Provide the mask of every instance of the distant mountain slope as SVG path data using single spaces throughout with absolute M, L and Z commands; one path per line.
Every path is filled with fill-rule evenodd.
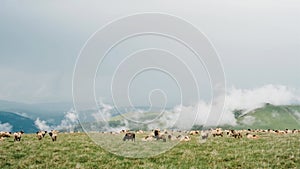
M 12 131 L 18 131 L 22 130 L 26 133 L 34 133 L 38 130 L 34 123 L 35 122 L 31 119 L 11 112 L 0 111 L 0 119 L 1 123 L 8 123 L 13 126 Z
M 68 111 L 73 107 L 72 103 L 67 102 L 47 103 L 30 104 L 15 102 L 10 101 L 0 100 L 0 111 L 13 112 L 21 113 L 21 114 L 25 113 L 29 118 L 34 119 L 38 118 L 38 117 L 42 119 L 53 119 L 50 121 L 52 121 L 57 125 L 55 122 L 60 123 L 64 116 L 64 112 Z
M 269 104 L 266 104 L 264 107 L 256 109 L 248 113 L 237 118 L 238 127 L 241 128 L 252 128 L 269 129 L 267 128 L 276 129 L 287 129 L 285 128 L 292 129 L 296 128 L 299 129 L 300 127 L 300 106 L 298 105 L 287 105 L 277 106 Z
M 300 129 L 300 105 L 280 105 L 278 106 L 270 104 L 266 104 L 264 107 L 258 108 L 245 114 L 244 115 L 245 111 L 241 110 L 236 110 L 234 113 L 236 117 L 237 122 L 236 126 L 225 125 L 219 127 L 227 128 L 248 129 L 246 128 L 269 129 L 292 129 L 297 128 L 295 129 Z M 136 113 L 129 112 L 131 113 L 126 113 L 122 115 L 118 115 L 111 118 L 109 122 L 114 125 L 117 124 L 122 124 L 120 120 L 126 117 L 134 117 Z M 158 113 L 150 112 L 148 113 L 144 113 L 140 118 L 141 122 L 142 121 L 152 120 L 160 114 Z

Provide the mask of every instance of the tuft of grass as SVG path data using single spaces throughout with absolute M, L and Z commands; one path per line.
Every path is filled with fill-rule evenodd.
M 192 136 L 192 140 L 188 142 L 181 142 L 171 149 L 161 154 L 147 158 L 128 158 L 111 153 L 102 148 L 97 144 L 85 133 L 76 133 L 72 134 L 59 134 L 57 142 L 52 142 L 48 135 L 42 140 L 37 140 L 35 134 L 25 134 L 22 138 L 21 142 L 13 142 L 12 137 L 0 142 L 0 169 L 17 168 L 58 168 L 62 169 L 67 168 L 159 168 L 253 168 L 300 168 L 300 152 L 299 148 L 300 134 L 279 135 L 271 134 L 260 134 L 260 139 L 256 140 L 250 140 L 246 138 L 238 139 L 227 137 L 209 137 L 207 141 L 203 143 L 199 143 L 199 136 Z M 101 137 L 107 138 L 106 146 L 112 145 L 111 151 L 126 150 L 128 154 L 133 149 L 145 143 L 145 147 L 151 144 L 155 147 L 163 147 L 165 143 L 161 141 L 147 142 L 141 142 L 140 139 L 143 135 L 138 135 L 136 143 L 120 141 L 123 135 L 112 136 L 111 134 L 102 134 Z M 119 149 L 114 145 L 120 145 Z

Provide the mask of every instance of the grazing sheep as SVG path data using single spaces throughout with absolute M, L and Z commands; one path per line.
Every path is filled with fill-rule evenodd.
M 246 137 L 249 139 L 258 139 L 260 137 L 258 135 L 254 135 L 247 133 L 246 132 Z
M 6 137 L 10 137 L 11 136 L 11 132 L 7 132 L 1 131 L 0 134 L 0 141 L 3 141 Z
M 199 131 L 195 131 L 193 130 L 188 133 L 191 135 L 195 135 L 199 134 Z
M 169 134 L 168 136 L 168 140 L 175 141 L 173 140 L 177 140 L 177 138 L 173 135 Z
M 230 136 L 231 136 L 235 138 L 242 138 L 242 136 L 241 132 L 238 132 L 234 130 L 231 130 L 230 132 Z
M 285 134 L 285 131 L 279 130 L 275 130 L 275 133 L 280 134 Z
M 130 131 L 128 130 L 123 129 L 119 132 L 122 133 L 128 133 Z
M 185 141 L 186 142 L 191 140 L 192 139 L 188 136 L 186 136 L 182 138 L 181 137 L 180 141 Z
M 287 134 L 292 134 L 293 133 L 292 130 L 286 129 L 285 132 Z
M 12 135 L 14 135 L 14 141 L 20 141 L 21 139 L 21 135 L 24 134 L 24 131 L 18 131 L 20 132 L 16 132 Z
M 49 133 L 50 136 L 53 142 L 57 140 L 58 131 L 54 130 L 51 130 Z
M 201 132 L 201 136 L 202 140 L 204 140 L 208 138 L 208 132 L 203 132 L 205 131 Z
M 11 132 L 7 132 L 1 131 L 0 134 L 0 138 L 1 138 L 4 137 L 2 138 L 6 137 L 10 137 L 11 136 Z
M 36 132 L 38 140 L 40 140 L 45 137 L 45 136 L 47 132 L 48 131 L 40 131 Z
M 165 141 L 167 140 L 165 135 L 158 135 L 157 137 L 156 135 L 156 140 L 163 140 L 163 142 L 167 142 Z
M 144 136 L 146 137 L 142 138 L 142 141 L 152 141 L 156 138 L 155 137 L 151 135 L 147 135 L 149 136 Z
M 164 134 L 160 134 L 160 130 L 159 129 L 155 129 L 154 132 L 154 136 L 156 139 L 157 140 L 163 140 L 163 142 L 166 142 L 166 136 Z
M 123 141 L 130 140 L 135 141 L 135 133 L 126 133 L 123 139 Z
M 223 132 L 221 128 L 217 128 L 213 130 L 212 129 L 211 134 L 214 136 L 212 137 L 219 136 L 223 137 Z

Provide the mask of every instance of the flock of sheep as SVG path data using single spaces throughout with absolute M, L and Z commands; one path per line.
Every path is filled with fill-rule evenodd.
M 221 128 L 214 129 L 206 130 L 198 131 L 200 130 L 184 131 L 172 131 L 156 129 L 151 131 L 150 134 L 145 135 L 146 131 L 139 130 L 135 132 L 132 132 L 128 130 L 123 130 L 119 132 L 110 132 L 110 134 L 124 134 L 123 141 L 129 140 L 134 141 L 136 134 L 143 134 L 144 136 L 141 141 L 148 141 L 161 140 L 165 143 L 167 140 L 172 141 L 176 140 L 181 141 L 190 141 L 191 139 L 190 135 L 199 135 L 201 140 L 206 140 L 209 136 L 216 137 L 225 137 L 223 136 L 231 137 L 239 139 L 245 137 L 249 139 L 259 139 L 260 137 L 258 133 L 271 133 L 280 135 L 287 134 L 293 134 L 300 133 L 300 130 L 295 129 L 291 130 L 290 129 L 280 130 L 274 130 L 270 129 L 266 130 L 259 129 L 251 130 L 253 129 L 241 130 L 224 130 Z M 22 131 L 12 133 L 10 132 L 0 131 L 0 141 L 2 141 L 6 138 L 14 136 L 14 141 L 21 141 L 21 137 L 25 133 Z M 42 140 L 45 136 L 48 133 L 51 138 L 53 142 L 57 140 L 57 138 L 59 131 L 55 130 L 51 130 L 50 132 L 44 131 L 40 131 L 36 132 L 37 139 Z
M 0 131 L 0 141 L 2 141 L 6 138 L 8 138 L 12 136 L 13 136 L 15 142 L 16 141 L 21 141 L 21 138 L 24 133 L 23 131 L 16 132 L 12 133 L 10 132 Z M 56 141 L 57 139 L 58 131 L 56 130 L 50 130 L 52 131 L 48 132 L 49 136 L 51 137 L 52 141 Z M 36 135 L 38 139 L 39 140 L 40 140 L 45 137 L 45 136 L 47 133 L 47 131 L 39 131 L 35 133 L 37 134 Z
M 221 137 L 225 136 L 239 139 L 245 137 L 249 139 L 258 139 L 260 138 L 259 133 L 271 133 L 280 135 L 285 134 L 291 134 L 300 133 L 300 130 L 295 129 L 291 130 L 288 129 L 284 130 L 274 130 L 270 129 L 266 130 L 259 129 L 251 130 L 253 129 L 241 130 L 224 130 L 221 128 L 217 128 L 215 129 L 206 130 L 198 131 L 200 130 L 184 131 L 178 131 L 176 136 L 175 131 L 169 131 L 165 130 L 161 132 L 159 129 L 152 130 L 152 132 L 148 135 L 142 138 L 142 141 L 146 141 L 163 140 L 164 143 L 168 140 L 173 141 L 171 140 L 186 141 L 190 141 L 191 139 L 192 138 L 188 135 L 199 135 L 200 139 L 204 140 L 208 138 L 210 134 L 213 137 L 217 137 L 217 136 Z M 140 134 L 145 133 L 145 132 L 141 130 L 135 132 L 125 131 L 127 130 L 123 130 L 119 132 L 121 133 L 125 133 L 125 136 L 123 137 L 123 141 L 130 140 L 135 141 L 135 133 Z M 113 134 L 117 134 L 115 133 L 110 133 Z

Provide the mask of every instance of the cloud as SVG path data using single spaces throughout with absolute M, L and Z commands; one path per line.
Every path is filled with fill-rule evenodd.
M 30 103 L 46 101 L 52 100 L 64 100 L 67 96 L 67 92 L 69 92 L 69 87 L 66 82 L 69 80 L 69 76 L 55 71 L 51 72 L 47 72 L 37 71 L 33 72 L 21 70 L 18 68 L 9 68 L 3 65 L 0 69 L 0 75 L 1 79 L 0 84 L 0 99 L 5 100 L 10 100 L 20 102 L 26 102 Z M 36 81 L 36 84 L 31 82 Z
M 60 125 L 56 126 L 56 130 L 63 130 L 70 131 L 74 131 L 75 126 L 78 124 L 78 116 L 74 109 L 72 108 L 71 110 L 66 113 L 63 120 L 61 121 Z
M 44 130 L 48 131 L 52 128 L 48 125 L 47 126 L 47 122 L 43 120 L 40 120 L 38 117 L 35 121 L 35 124 L 39 130 Z
M 113 107 L 111 105 L 107 104 L 105 104 L 102 100 L 101 98 L 98 104 L 99 106 L 99 110 L 95 113 L 92 114 L 93 118 L 97 121 L 107 121 L 111 118 Z
M 44 130 L 49 131 L 53 129 L 58 130 L 70 131 L 74 131 L 75 126 L 78 125 L 78 118 L 77 114 L 74 109 L 72 109 L 66 113 L 65 114 L 64 118 L 59 125 L 48 125 L 46 120 L 40 120 L 38 117 L 35 121 L 35 125 L 41 130 Z
M 297 90 L 286 87 L 288 86 L 278 85 L 274 85 L 270 84 L 258 88 L 250 89 L 243 89 L 231 88 L 228 93 L 226 99 L 226 108 L 230 111 L 237 109 L 243 109 L 248 111 L 257 108 L 262 107 L 265 103 L 269 103 L 275 105 L 285 105 L 290 104 L 299 103 L 300 99 L 300 98 L 297 94 Z
M 237 125 L 234 115 L 234 110 L 242 110 L 246 113 L 257 108 L 263 107 L 267 103 L 275 105 L 287 105 L 300 103 L 300 98 L 296 90 L 282 85 L 273 85 L 271 84 L 260 87 L 251 89 L 241 89 L 233 87 L 226 91 L 226 99 L 224 104 L 217 102 L 212 104 L 201 99 L 197 104 L 191 105 L 178 105 L 168 110 L 164 110 L 162 114 L 150 120 L 144 120 L 141 124 L 136 124 L 127 119 L 127 118 L 139 121 L 139 119 L 136 119 L 132 116 L 139 115 L 143 115 L 147 113 L 146 110 L 139 109 L 134 113 L 129 113 L 129 117 L 120 119 L 122 126 L 111 127 L 108 123 L 100 129 L 108 131 L 119 131 L 123 129 L 129 129 L 136 126 L 138 127 L 146 125 L 148 129 L 161 128 L 172 128 L 189 129 L 194 125 L 192 124 L 207 126 L 223 125 L 227 124 L 232 125 Z M 65 114 L 64 118 L 58 126 L 48 126 L 44 120 L 37 119 L 35 123 L 40 129 L 42 128 L 46 130 L 53 129 L 72 131 L 78 123 L 78 114 L 72 109 Z M 107 122 L 109 119 L 114 118 L 113 114 L 115 114 L 113 106 L 100 101 L 99 106 L 99 110 L 90 114 L 92 119 L 96 122 Z M 223 111 L 219 119 L 211 116 L 211 106 L 217 106 L 224 105 Z M 256 119 L 246 119 L 245 122 L 251 124 Z M 96 126 L 95 130 L 100 130 Z
M 220 119 L 208 119 L 210 111 L 211 106 L 215 106 L 201 100 L 196 105 L 188 106 L 181 106 L 179 111 L 183 114 L 187 114 L 190 112 L 197 111 L 198 113 L 197 119 L 195 120 L 195 124 L 208 126 L 213 125 L 206 122 L 213 121 L 218 122 L 219 125 L 229 124 L 230 125 L 236 125 L 236 120 L 233 112 L 236 110 L 242 110 L 246 113 L 257 108 L 264 107 L 265 103 L 269 103 L 275 105 L 283 105 L 296 104 L 300 102 L 300 98 L 295 89 L 289 88 L 287 86 L 270 84 L 261 87 L 250 89 L 240 89 L 233 87 L 227 91 L 226 95 L 226 99 L 223 110 L 222 115 Z M 187 124 L 193 122 L 190 120 L 188 121 L 182 121 L 183 126 Z M 249 124 L 254 120 L 250 119 Z M 215 103 L 220 105 L 222 103 Z
M 12 131 L 13 126 L 11 124 L 7 123 L 1 123 L 1 120 L 0 122 L 0 131 L 5 131 L 9 132 Z

